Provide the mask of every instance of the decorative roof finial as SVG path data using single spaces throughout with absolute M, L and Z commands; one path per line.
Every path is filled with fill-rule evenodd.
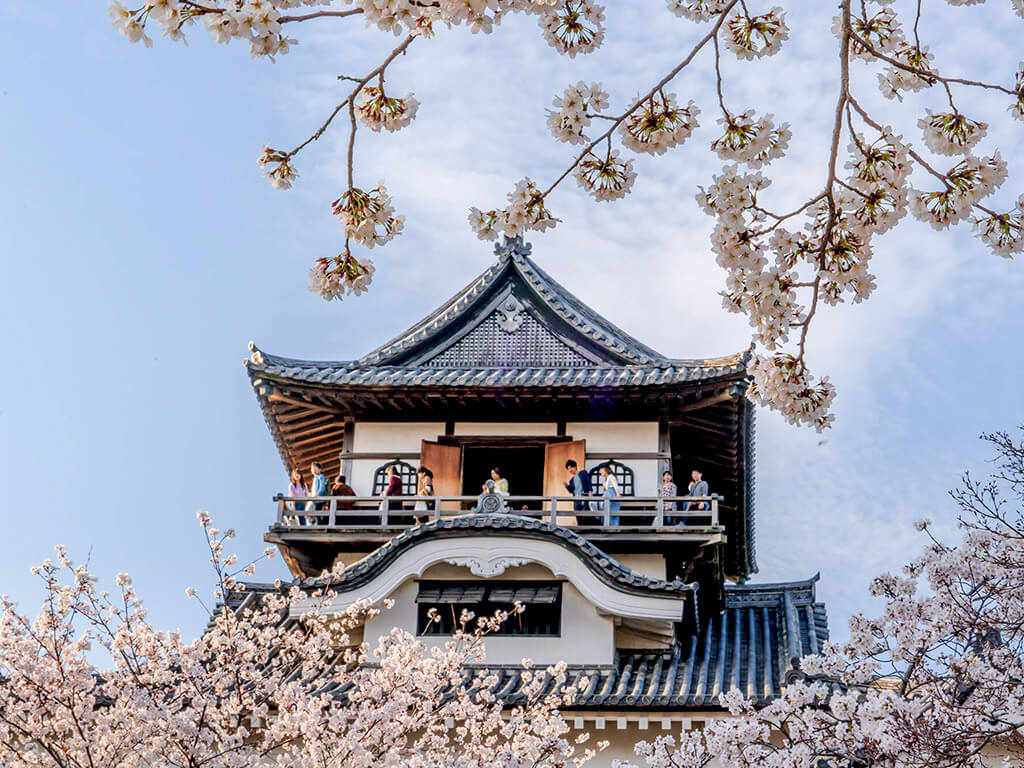
M 532 249 L 532 245 L 524 241 L 522 236 L 518 235 L 511 237 L 507 235 L 503 235 L 503 241 L 499 243 L 495 243 L 494 251 L 495 255 L 503 259 L 518 256 L 529 256 Z

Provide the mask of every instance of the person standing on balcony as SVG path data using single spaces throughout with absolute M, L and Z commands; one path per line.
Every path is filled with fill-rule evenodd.
M 621 507 L 621 502 L 616 499 L 620 496 L 617 478 L 606 464 L 599 469 L 603 484 L 603 488 L 602 495 L 605 500 L 604 503 L 605 511 L 612 512 L 619 512 Z M 620 516 L 616 514 L 611 514 L 608 518 L 610 526 L 618 526 L 620 523 Z
M 309 490 L 304 480 L 301 470 L 295 466 L 291 472 L 288 493 L 288 497 L 305 497 L 309 496 Z M 303 501 L 293 501 L 288 503 L 289 508 L 296 511 L 302 511 L 306 509 L 307 502 Z M 303 524 L 305 523 L 305 517 L 299 516 L 298 521 Z
M 321 463 L 318 461 L 312 461 L 310 468 L 312 476 L 312 482 L 311 495 L 316 496 L 327 496 L 328 482 L 326 476 L 323 472 Z
M 312 477 L 312 484 L 310 490 L 310 495 L 315 496 L 326 496 L 328 491 L 328 482 L 326 476 L 323 472 L 321 463 L 318 461 L 313 461 L 310 466 L 310 470 Z M 316 510 L 322 510 L 326 508 L 326 503 L 311 502 L 308 506 L 309 509 Z M 312 522 L 326 524 L 327 519 L 309 518 Z
M 332 486 L 331 491 L 331 496 L 355 496 L 356 494 L 353 488 L 347 484 L 345 475 L 339 475 Z M 353 502 L 340 502 L 336 505 L 338 510 L 349 510 L 353 509 Z
M 590 496 L 593 491 L 588 472 L 584 471 L 580 472 L 576 460 L 568 459 L 565 465 L 570 480 L 564 485 L 573 497 L 583 497 Z M 599 525 L 601 521 L 597 518 L 589 516 L 583 516 L 576 514 L 577 525 Z M 574 503 L 574 511 L 578 512 L 588 510 L 588 502 L 577 499 Z
M 490 472 L 491 479 L 494 481 L 494 492 L 507 495 L 509 494 L 509 484 L 507 479 L 503 475 L 499 467 L 493 467 Z
M 705 497 L 709 495 L 709 487 L 707 482 L 703 480 L 701 469 L 693 469 L 691 473 L 691 481 L 688 485 L 688 492 L 687 496 L 694 497 Z M 704 510 L 708 509 L 707 502 L 687 502 L 685 510 Z
M 664 522 L 667 526 L 673 524 L 674 520 L 667 513 L 676 511 L 677 505 L 674 500 L 667 500 L 678 496 L 678 490 L 676 485 L 673 481 L 673 477 L 671 471 L 664 471 L 662 477 L 662 484 L 659 489 L 659 496 L 666 500 L 662 502 L 662 506 L 664 517 Z
M 417 496 L 421 496 L 430 497 L 434 496 L 433 477 L 432 471 L 422 466 L 417 469 Z M 424 500 L 419 500 L 415 503 L 414 510 L 424 512 L 429 510 L 428 503 Z
M 394 464 L 389 464 L 385 471 L 386 480 L 387 484 L 381 494 L 381 499 L 380 509 L 382 512 L 389 511 L 390 505 L 388 497 L 402 496 L 402 482 Z

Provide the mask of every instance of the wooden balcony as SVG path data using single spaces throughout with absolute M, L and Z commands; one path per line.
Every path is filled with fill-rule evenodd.
M 605 542 L 674 541 L 707 544 L 725 541 L 724 529 L 719 520 L 720 496 L 684 497 L 652 497 L 622 496 L 611 500 L 598 497 L 577 497 L 513 496 L 486 492 L 479 496 L 405 496 L 389 498 L 357 496 L 329 497 L 275 497 L 277 516 L 267 540 L 281 542 L 384 542 L 414 525 L 458 516 L 488 514 L 520 515 L 544 521 L 551 527 L 562 526 L 575 530 L 589 539 Z M 586 505 L 584 509 L 573 509 L 578 504 Z

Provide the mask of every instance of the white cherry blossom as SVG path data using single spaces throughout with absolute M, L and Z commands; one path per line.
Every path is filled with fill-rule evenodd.
M 673 93 L 658 93 L 642 101 L 640 106 L 621 123 L 619 131 L 623 146 L 636 152 L 659 155 L 671 148 L 682 144 L 699 124 L 696 117 L 701 111 L 692 100 L 684 107 L 679 106 Z
M 726 23 L 727 32 L 724 39 L 725 46 L 741 59 L 750 60 L 773 55 L 779 51 L 784 40 L 788 38 L 788 28 L 785 23 L 783 10 L 778 6 L 765 13 L 753 16 L 749 15 L 745 9 L 734 11 Z

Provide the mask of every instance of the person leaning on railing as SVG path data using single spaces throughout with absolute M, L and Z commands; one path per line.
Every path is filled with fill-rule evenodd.
M 330 495 L 335 497 L 350 496 L 356 496 L 354 489 L 346 483 L 346 476 L 342 474 L 337 476 L 336 480 L 332 486 Z M 353 502 L 338 502 L 336 506 L 336 510 L 353 510 Z
M 305 482 L 301 471 L 297 466 L 291 470 L 288 497 L 305 497 L 309 496 L 309 489 Z M 297 512 L 305 510 L 307 505 L 306 501 L 294 501 L 289 503 L 289 508 Z M 305 516 L 299 515 L 295 517 L 298 524 L 306 524 Z
M 599 471 L 603 482 L 603 488 L 602 495 L 604 499 L 604 510 L 610 512 L 619 512 L 621 508 L 621 502 L 615 499 L 620 495 L 618 483 L 617 479 L 607 465 L 601 467 Z M 614 514 L 608 516 L 608 524 L 612 526 L 618 526 L 620 523 L 620 515 Z
M 570 459 L 564 464 L 570 480 L 565 485 L 566 490 L 574 497 L 580 497 L 591 496 L 592 490 L 589 475 L 585 470 L 580 471 L 576 460 Z M 601 517 L 585 516 L 577 514 L 588 509 L 589 503 L 585 501 L 575 500 L 573 505 L 578 525 L 601 525 Z
M 659 496 L 666 500 L 662 502 L 662 508 L 664 515 L 664 525 L 671 525 L 676 522 L 672 515 L 668 514 L 677 510 L 677 504 L 673 499 L 678 496 L 678 489 L 676 485 L 673 481 L 673 477 L 671 471 L 665 471 L 662 475 L 662 484 L 659 489 Z
M 709 495 L 709 487 L 707 482 L 703 478 L 701 469 L 693 469 L 691 472 L 691 481 L 688 485 L 688 492 L 686 497 L 705 497 Z M 688 511 L 697 510 L 705 510 L 709 509 L 708 503 L 704 501 L 698 502 L 685 502 L 684 509 Z M 679 524 L 686 524 L 692 521 L 693 518 L 685 517 Z

